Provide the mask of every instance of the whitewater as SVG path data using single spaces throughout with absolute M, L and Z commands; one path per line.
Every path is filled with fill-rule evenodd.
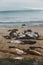
M 22 10 L 9 10 L 5 11 L 7 10 L 3 11 L 0 11 L 0 25 L 15 25 L 18 24 L 16 25 L 21 24 L 19 25 L 26 23 L 24 24 L 31 25 L 29 24 L 34 25 L 36 25 L 43 24 L 43 9 L 39 9 L 33 8 L 35 9 Z

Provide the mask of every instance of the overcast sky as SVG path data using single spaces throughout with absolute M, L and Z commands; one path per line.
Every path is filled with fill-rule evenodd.
M 25 9 L 28 8 L 26 9 L 31 8 L 43 8 L 43 0 L 0 0 L 0 10 L 12 10 L 21 9 Z

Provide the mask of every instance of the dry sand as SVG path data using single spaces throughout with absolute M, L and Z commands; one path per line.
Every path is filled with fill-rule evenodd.
M 28 44 L 22 45 L 23 44 L 19 44 L 9 43 L 9 41 L 14 40 L 14 38 L 12 39 L 5 39 L 3 36 L 9 35 L 10 32 L 7 31 L 10 30 L 17 28 L 19 31 L 17 32 L 23 32 L 25 30 L 30 29 L 34 32 L 38 32 L 42 37 L 43 35 L 43 27 L 39 26 L 25 26 L 23 27 L 11 27 L 13 28 L 7 27 L 0 27 L 0 54 L 0 58 L 11 58 L 15 59 L 13 58 L 18 57 L 18 55 L 10 53 L 8 52 L 15 52 L 15 48 L 11 49 L 9 49 L 9 46 L 14 46 L 21 49 L 27 49 L 31 46 L 42 47 L 43 48 L 43 40 L 37 40 L 36 39 L 37 43 L 32 45 Z M 27 54 L 29 55 L 22 55 L 19 57 L 24 57 L 25 59 L 34 58 L 43 58 L 40 56 L 33 55 Z M 43 49 L 36 49 L 37 50 L 43 55 Z M 5 52 L 1 51 L 1 50 L 5 50 Z

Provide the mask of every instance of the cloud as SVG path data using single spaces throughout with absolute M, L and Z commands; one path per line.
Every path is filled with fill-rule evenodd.
M 43 4 L 42 0 L 0 0 L 0 10 L 4 10 L 11 9 L 16 9 L 29 8 L 43 8 Z

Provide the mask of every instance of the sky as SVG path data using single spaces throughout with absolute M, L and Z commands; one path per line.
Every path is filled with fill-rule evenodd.
M 13 10 L 24 9 L 35 8 L 39 8 L 43 9 L 43 0 L 0 0 L 0 10 Z

